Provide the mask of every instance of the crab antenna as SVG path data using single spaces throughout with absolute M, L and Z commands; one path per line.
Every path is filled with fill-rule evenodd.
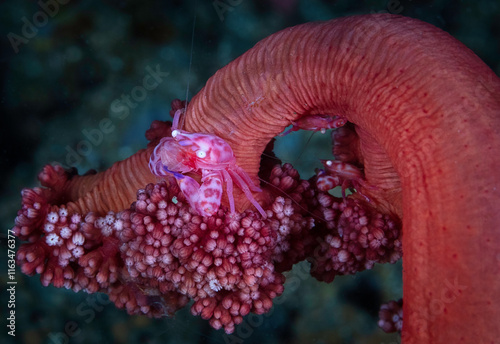
M 190 79 L 192 62 L 194 46 L 194 37 L 195 29 L 196 17 L 196 13 L 195 13 L 193 21 L 192 32 L 190 54 L 189 66 L 188 71 L 188 75 L 186 92 L 185 101 L 184 114 L 186 113 L 187 109 L 189 91 Z M 180 124 L 179 129 L 182 129 L 183 127 L 184 120 L 184 116 L 182 116 Z

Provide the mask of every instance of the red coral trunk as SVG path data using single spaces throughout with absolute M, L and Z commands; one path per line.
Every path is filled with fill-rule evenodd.
M 185 122 L 188 130 L 213 132 L 230 142 L 240 165 L 253 177 L 257 175 L 261 153 L 270 139 L 303 116 L 323 114 L 344 116 L 356 126 L 367 181 L 379 187 L 375 194 L 379 205 L 403 216 L 404 286 L 404 314 L 403 337 L 405 343 L 492 343 L 500 337 L 500 279 L 500 236 L 498 232 L 500 199 L 500 80 L 480 59 L 458 41 L 435 27 L 413 19 L 388 15 L 372 15 L 345 18 L 328 22 L 307 24 L 287 29 L 268 37 L 242 56 L 215 74 L 190 104 Z

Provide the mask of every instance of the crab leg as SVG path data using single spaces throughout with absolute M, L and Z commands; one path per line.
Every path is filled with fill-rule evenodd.
M 234 169 L 230 170 L 229 171 L 231 177 L 235 178 L 236 182 L 236 183 L 241 189 L 244 193 L 248 200 L 252 203 L 262 216 L 264 219 L 267 218 L 266 212 L 263 209 L 253 196 L 249 188 L 249 185 L 256 187 L 255 186 L 252 181 L 248 184 L 239 173 L 240 171 L 238 166 L 238 169 Z M 246 173 L 245 175 L 242 176 L 246 176 Z
M 233 182 L 231 177 L 227 171 L 223 170 L 221 171 L 225 181 L 226 181 L 226 191 L 228 198 L 231 213 L 235 213 L 235 207 L 233 193 Z
M 220 206 L 222 191 L 222 177 L 220 171 L 212 171 L 208 172 L 205 170 L 202 171 L 202 186 L 197 181 L 190 177 L 179 173 L 167 170 L 170 173 L 174 176 L 181 190 L 192 208 L 196 210 L 201 216 L 213 216 Z

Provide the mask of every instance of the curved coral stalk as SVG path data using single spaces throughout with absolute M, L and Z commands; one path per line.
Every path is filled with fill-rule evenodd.
M 149 183 L 155 182 L 156 177 L 150 173 L 148 166 L 149 158 L 153 149 L 151 147 L 139 151 L 132 156 L 111 166 L 108 170 L 98 173 L 88 173 L 82 176 L 71 170 L 67 171 L 60 166 L 45 166 L 38 177 L 42 185 L 47 188 L 44 192 L 47 196 L 50 203 L 57 204 L 65 204 L 70 211 L 81 213 L 96 212 L 104 214 L 110 211 L 117 211 L 128 208 L 135 198 L 137 190 Z
M 263 40 L 245 54 L 216 73 L 193 99 L 188 108 L 185 123 L 187 130 L 213 132 L 230 142 L 240 166 L 255 178 L 259 169 L 260 155 L 268 142 L 288 125 L 304 116 L 322 114 L 345 116 L 354 125 L 359 138 L 359 147 L 367 181 L 379 188 L 372 192 L 380 206 L 390 209 L 403 217 L 404 283 L 404 315 L 403 338 L 405 343 L 494 342 L 499 337 L 500 301 L 499 258 L 500 238 L 498 227 L 500 218 L 500 81 L 488 67 L 466 47 L 446 33 L 426 23 L 403 17 L 387 15 L 354 16 L 322 23 L 311 23 L 286 29 Z

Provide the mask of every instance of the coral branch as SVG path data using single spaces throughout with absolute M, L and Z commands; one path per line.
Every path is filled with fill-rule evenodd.
M 233 214 L 223 206 L 211 217 L 201 217 L 191 208 L 173 178 L 168 178 L 156 184 L 150 184 L 137 192 L 137 199 L 129 209 L 103 214 L 92 212 L 80 213 L 69 210 L 65 205 L 51 204 L 68 179 L 58 167 L 46 166 L 41 176 L 45 185 L 50 185 L 53 189 L 39 188 L 23 190 L 23 206 L 18 215 L 14 232 L 22 240 L 27 242 L 20 247 L 17 258 L 23 272 L 30 275 L 40 274 L 43 286 L 52 285 L 90 293 L 103 292 L 108 294 L 117 307 L 126 309 L 129 314 L 145 314 L 152 317 L 171 315 L 192 300 L 191 313 L 209 321 L 212 327 L 231 333 L 249 311 L 260 315 L 269 311 L 275 298 L 283 292 L 284 277 L 282 273 L 306 258 L 313 262 L 312 274 L 320 280 L 331 281 L 335 275 L 353 273 L 372 267 L 375 262 L 396 261 L 401 255 L 399 240 L 400 223 L 391 216 L 377 213 L 369 205 L 350 199 L 339 199 L 317 189 L 315 181 L 303 181 L 290 164 L 275 166 L 269 174 L 271 183 L 287 196 L 276 195 L 273 202 L 267 207 L 265 220 L 256 210 Z

